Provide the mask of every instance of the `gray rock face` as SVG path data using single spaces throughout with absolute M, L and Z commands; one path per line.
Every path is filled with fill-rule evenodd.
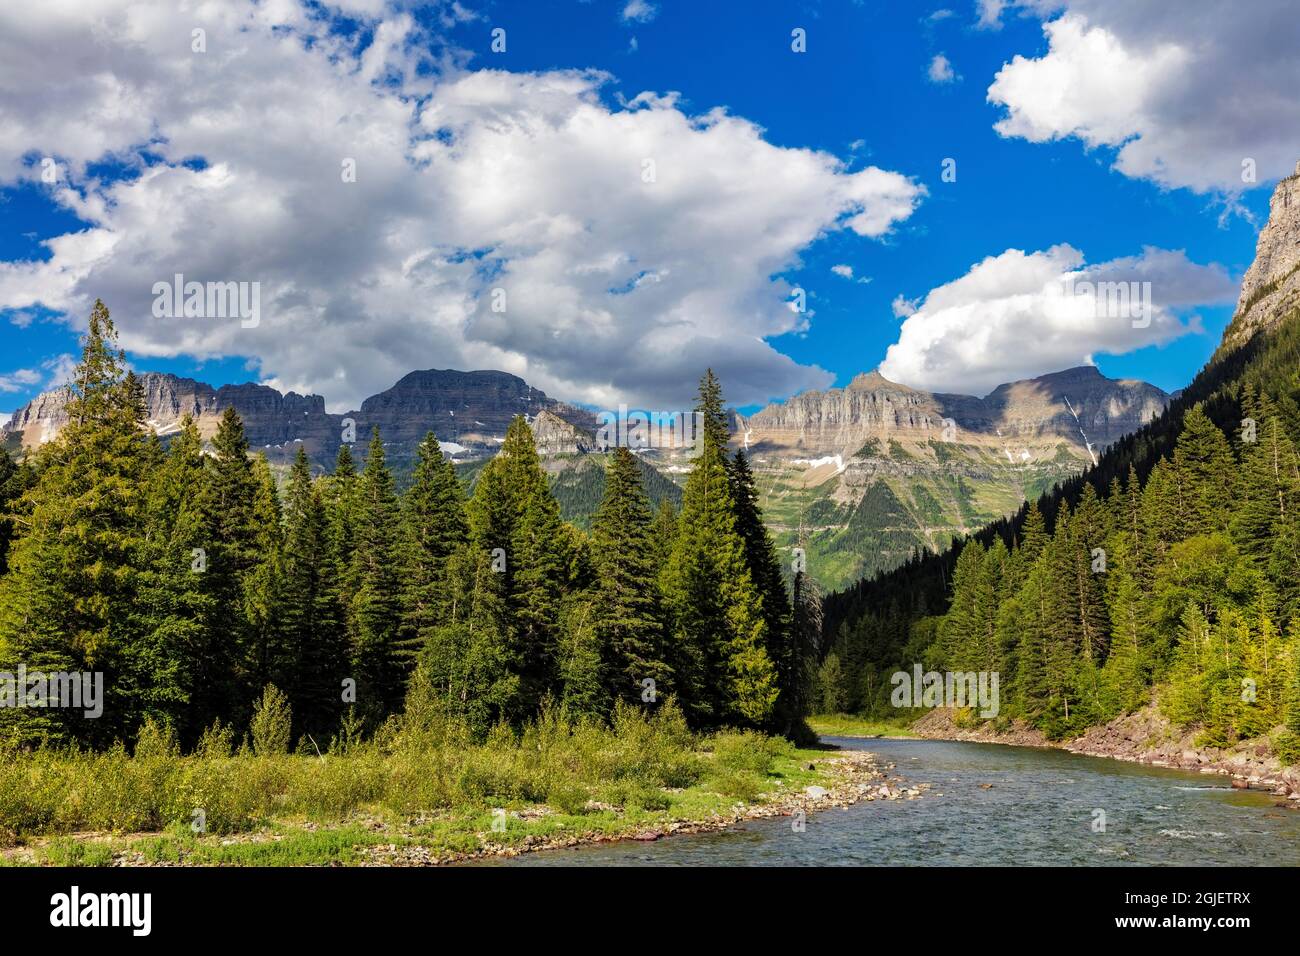
M 1271 199 L 1269 218 L 1258 238 L 1255 259 L 1243 278 L 1240 298 L 1235 316 L 1224 337 L 1224 348 L 1234 348 L 1247 342 L 1256 332 L 1270 328 L 1300 303 L 1300 162 L 1295 174 L 1278 182 Z
M 595 426 L 593 415 L 551 399 L 515 376 L 495 371 L 430 370 L 410 373 L 392 388 L 363 402 L 362 409 L 341 415 L 327 412 L 323 396 L 288 394 L 252 382 L 215 388 L 201 382 L 164 373 L 147 373 L 141 376 L 149 422 L 162 436 L 175 432 L 186 413 L 194 417 L 203 436 L 210 439 L 225 408 L 232 407 L 241 415 L 251 449 L 265 452 L 272 461 L 290 460 L 301 442 L 316 465 L 329 469 L 344 437 L 344 424 L 350 419 L 355 426 L 356 440 L 364 450 L 371 428 L 378 425 L 395 462 L 414 457 L 416 445 L 432 430 L 443 443 L 455 443 L 470 457 L 493 454 L 511 419 L 518 413 L 534 418 L 546 413 L 552 419 L 550 441 L 566 449 L 577 446 L 581 430 Z M 18 435 L 23 446 L 31 448 L 51 439 L 67 424 L 65 392 L 57 390 L 43 394 L 13 415 L 3 432 Z M 561 434 L 566 426 L 573 434 Z
M 584 427 L 595 420 L 587 413 L 554 400 L 516 376 L 500 371 L 427 370 L 409 373 L 390 389 L 365 400 L 359 412 L 349 414 L 367 431 L 377 424 L 386 442 L 398 446 L 417 444 L 432 429 L 442 442 L 451 442 L 470 448 L 491 448 L 497 438 L 504 436 L 510 421 L 515 415 L 526 415 L 531 419 L 546 411 Z
M 963 395 L 925 392 L 888 381 L 876 371 L 857 376 L 845 388 L 803 393 L 783 403 L 768 406 L 741 423 L 742 435 L 747 432 L 750 444 L 761 443 L 809 454 L 852 454 L 870 440 L 924 441 L 941 437 L 947 421 L 951 421 L 964 440 L 1027 440 L 1061 439 L 1080 448 L 1090 443 L 1095 452 L 1142 426 L 1166 407 L 1170 396 L 1154 386 L 1139 381 L 1107 379 L 1093 366 L 1084 366 L 1000 386 L 984 398 Z
M 582 454 L 586 454 L 596 450 L 596 440 L 593 434 L 576 426 L 548 410 L 542 410 L 530 423 L 539 454 L 544 456 Z

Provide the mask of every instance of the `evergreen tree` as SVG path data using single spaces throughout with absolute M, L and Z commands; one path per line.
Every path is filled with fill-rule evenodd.
M 147 568 L 135 608 L 143 629 L 152 630 L 158 642 L 169 649 L 171 679 L 156 686 L 154 692 L 169 687 L 171 692 L 157 697 L 150 715 L 174 726 L 183 743 L 190 744 L 204 729 L 190 704 L 199 678 L 208 627 L 215 609 L 205 581 L 207 536 L 203 500 L 204 466 L 201 437 L 191 416 L 185 415 L 162 463 L 150 469 L 146 492 L 147 522 L 145 558 Z M 148 446 L 152 455 L 157 444 L 154 438 Z
M 400 512 L 391 474 L 387 469 L 383 442 L 377 426 L 373 432 L 365 465 L 358 486 L 358 521 L 355 551 L 352 557 L 356 589 L 351 602 L 351 618 L 354 628 L 351 650 L 353 671 L 357 684 L 357 703 L 364 720 L 379 722 L 401 702 L 403 687 L 403 670 L 398 655 L 398 643 L 402 614 L 400 599 L 402 580 L 399 572 Z
M 653 681 L 656 697 L 670 693 L 670 670 L 666 661 L 662 613 L 655 581 L 657 569 L 649 508 L 635 458 L 627 448 L 619 447 L 609 456 L 604 497 L 594 517 L 591 536 L 593 565 L 596 573 L 595 611 L 592 629 L 597 650 L 603 649 L 607 660 L 607 695 L 636 703 L 641 703 L 645 680 Z
M 451 462 L 444 459 L 441 447 L 431 431 L 420 444 L 412 485 L 404 497 L 403 508 L 404 523 L 403 564 L 406 587 L 401 654 L 407 660 L 414 657 L 436 628 L 446 622 L 449 615 L 450 585 L 447 576 L 449 558 L 467 541 L 468 531 L 462 487 Z
M 1178 512 L 1183 534 L 1187 536 L 1225 529 L 1231 512 L 1233 481 L 1236 464 L 1226 437 L 1198 405 L 1189 410 L 1184 419 L 1183 429 L 1178 439 L 1173 461 L 1173 474 Z
M 245 588 L 250 587 L 249 601 L 256 599 L 251 580 L 246 580 L 259 559 L 255 508 L 258 491 L 242 421 L 233 407 L 225 408 L 212 443 L 212 454 L 204 457 L 205 471 L 201 491 L 203 580 L 212 610 L 205 626 L 193 701 L 196 726 L 206 727 L 216 720 L 242 727 L 250 716 L 253 696 L 259 691 L 249 665 L 257 659 L 255 630 L 249 619 Z
M 327 510 L 331 591 L 333 599 L 343 615 L 343 625 L 350 645 L 354 641 L 356 629 L 353 614 L 355 597 L 359 586 L 357 577 L 359 566 L 354 557 L 360 532 L 361 517 L 360 484 L 350 446 L 342 443 L 337 454 L 334 471 L 323 487 L 323 496 Z
M 143 484 L 144 441 L 139 428 L 144 413 L 123 372 L 124 361 L 107 308 L 98 300 L 91 313 L 81 360 L 67 397 L 68 424 L 57 438 L 40 449 L 39 480 L 24 494 L 18 526 L 20 535 L 9 556 L 9 572 L 0 582 L 0 669 L 13 673 L 22 665 L 30 672 L 101 672 L 105 697 L 102 717 L 87 720 L 83 711 L 39 706 L 0 709 L 0 733 L 17 743 L 62 742 L 104 743 L 129 731 L 131 724 L 159 696 L 172 699 L 182 694 L 169 667 L 177 649 L 158 645 L 153 632 L 133 632 L 132 608 L 139 593 L 145 537 L 145 497 L 138 492 Z
M 330 583 L 332 571 L 328 515 L 320 488 L 313 482 L 309 460 L 300 444 L 290 475 L 285 499 L 285 577 L 283 624 L 287 655 L 293 663 L 284 685 L 299 732 L 311 735 L 313 740 L 328 740 L 340 715 L 342 681 L 348 674 L 348 644 L 341 611 Z
M 792 609 L 792 659 L 794 667 L 783 690 L 787 696 L 788 712 L 794 716 L 793 725 L 784 729 L 785 733 L 800 742 L 799 738 L 808 736 L 803 731 L 802 717 L 812 713 L 815 706 L 814 689 L 821 646 L 821 635 L 823 624 L 821 592 L 816 583 L 802 566 L 794 574 Z M 801 538 L 801 548 L 807 545 Z
M 770 717 L 778 692 L 775 668 L 767 653 L 761 594 L 754 586 L 745 559 L 744 542 L 736 529 L 736 510 L 728 476 L 725 419 L 716 380 L 710 371 L 701 382 L 699 412 L 705 425 L 703 447 L 687 480 L 674 548 L 664 572 L 663 587 L 672 623 L 677 684 L 687 712 L 697 724 L 707 725 L 730 721 L 762 726 Z
M 796 649 L 791 637 L 792 608 L 774 541 L 763 520 L 755 479 L 744 451 L 737 451 L 729 464 L 729 475 L 736 512 L 736 530 L 743 542 L 746 563 L 752 582 L 761 596 L 765 635 L 765 650 L 776 671 L 778 694 L 773 711 L 773 728 L 782 733 L 790 733 L 803 714 L 795 708 L 796 684 L 805 663 L 796 658 Z
M 263 687 L 276 682 L 283 687 L 290 679 L 294 662 L 289 653 L 282 626 L 282 612 L 284 600 L 283 520 L 276 483 L 265 456 L 258 454 L 253 461 L 254 494 L 252 512 L 252 544 L 254 559 L 243 579 L 243 606 L 249 630 L 248 657 L 244 666 L 249 688 Z

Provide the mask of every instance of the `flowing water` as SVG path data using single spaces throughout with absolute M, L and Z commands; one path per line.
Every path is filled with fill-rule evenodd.
M 495 863 L 524 866 L 612 865 L 1300 865 L 1300 811 L 1274 806 L 1283 799 L 1263 792 L 1232 790 L 1226 777 L 1163 769 L 1045 749 L 925 740 L 824 738 L 842 748 L 870 750 L 896 766 L 894 773 L 911 783 L 928 782 L 932 790 L 917 800 L 867 802 L 808 815 L 805 832 L 794 832 L 790 817 L 751 821 L 721 832 L 667 837 L 655 843 L 624 842 L 529 854 Z M 1105 832 L 1094 832 L 1095 810 L 1105 811 Z

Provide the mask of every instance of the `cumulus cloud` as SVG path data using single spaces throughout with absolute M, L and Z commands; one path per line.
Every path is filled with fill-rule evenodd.
M 852 266 L 845 264 L 836 264 L 831 267 L 831 271 L 835 274 L 843 278 L 852 279 L 854 274 Z
M 1300 154 L 1300 101 L 1291 93 L 1300 83 L 1300 59 L 1294 55 L 1300 40 L 1300 22 L 1289 0 L 1257 0 L 1246 9 L 1227 3 L 1134 4 L 1129 0 L 1019 0 L 1018 5 L 1045 19 L 1046 53 L 1035 57 L 1016 56 L 999 71 L 988 91 L 988 100 L 1006 109 L 995 127 L 1001 135 L 1039 142 L 1075 137 L 1088 148 L 1105 147 L 1115 150 L 1114 167 L 1125 175 L 1204 193 L 1236 193 L 1254 184 L 1243 176 L 1243 162 L 1253 161 L 1256 181 L 1263 182 L 1292 173 Z
M 928 67 L 927 74 L 930 81 L 937 84 L 944 84 L 954 82 L 958 77 L 945 55 L 941 53 L 933 57 Z
M 347 409 L 415 367 L 502 368 L 559 397 L 606 406 L 624 400 L 677 408 L 708 363 L 720 373 L 730 401 L 749 403 L 829 384 L 831 374 L 780 355 L 765 339 L 807 327 L 807 317 L 786 309 L 790 286 L 774 276 L 800 265 L 800 251 L 831 231 L 883 237 L 922 201 L 924 188 L 906 176 L 875 167 L 852 170 L 827 152 L 772 146 L 753 123 L 719 109 L 687 115 L 672 95 L 646 94 L 612 105 L 606 75 L 588 71 L 513 73 L 429 62 L 429 39 L 415 19 L 401 11 L 370 23 L 372 41 L 362 49 L 296 0 L 208 5 L 186 12 L 132 0 L 53 0 L 28 10 L 0 9 L 0 183 L 39 178 L 31 156 L 54 155 L 64 173 L 49 194 L 91 227 L 48 240 L 47 259 L 0 263 L 0 309 L 46 307 L 81 323 L 97 295 L 112 308 L 125 347 L 140 356 L 252 356 L 269 385 L 324 394 L 335 409 Z M 238 319 L 154 318 L 153 287 L 179 274 L 187 281 L 259 283 L 261 323 L 244 329 Z M 135 178 L 96 179 L 89 165 L 107 156 L 134 167 Z M 78 69 L 49 72 L 40 59 L 55 48 Z M 196 22 L 206 30 L 207 53 L 190 52 Z M 377 9 L 358 0 L 349 6 L 359 15 Z
M 1098 353 L 1118 354 L 1169 341 L 1198 328 L 1196 319 L 1179 317 L 1189 307 L 1233 302 L 1238 288 L 1221 266 L 1193 264 L 1183 252 L 1147 247 L 1138 255 L 1086 266 L 1082 252 L 1064 243 L 1036 253 L 1011 249 L 975 264 L 965 275 L 931 291 L 902 324 L 898 342 L 890 347 L 880 369 L 887 378 L 927 390 L 983 395 L 1000 384 L 1087 363 Z M 899 296 L 893 311 L 913 307 Z

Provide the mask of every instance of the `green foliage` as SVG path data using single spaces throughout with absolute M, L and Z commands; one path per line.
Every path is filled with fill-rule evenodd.
M 281 487 L 264 455 L 251 456 L 241 419 L 226 407 L 207 447 L 193 420 L 185 419 L 167 447 L 146 425 L 140 384 L 125 368 L 108 311 L 97 303 L 67 406 L 70 424 L 28 464 L 0 454 L 0 668 L 101 674 L 106 698 L 102 718 L 88 719 L 72 707 L 6 707 L 0 714 L 0 745 L 26 747 L 77 745 L 101 751 L 131 741 L 146 764 L 163 726 L 177 745 L 214 760 L 228 760 L 234 740 L 247 740 L 258 759 L 297 752 L 343 756 L 389 735 L 398 716 L 438 712 L 478 742 L 516 731 L 551 707 L 577 723 L 627 722 L 624 707 L 689 715 L 697 728 L 734 723 L 798 733 L 808 699 L 815 613 L 806 602 L 799 638 L 772 539 L 764 528 L 747 462 L 728 456 L 720 386 L 709 372 L 701 386 L 706 453 L 693 471 L 680 517 L 665 494 L 652 514 L 643 464 L 624 447 L 612 452 L 590 535 L 563 521 L 525 418 L 512 420 L 498 455 L 478 471 L 471 500 L 432 433 L 421 444 L 408 491 L 399 496 L 376 428 L 359 475 L 349 445 L 341 446 L 333 475 L 317 478 L 301 448 Z
M 1300 316 L 1294 315 L 1239 351 L 1220 354 L 1162 417 L 1109 449 L 1093 470 L 1029 505 L 1014 520 L 996 523 L 947 555 L 915 558 L 902 568 L 830 599 L 824 631 L 833 638 L 819 676 L 823 707 L 846 705 L 883 718 L 893 712 L 887 699 L 872 691 L 885 673 L 913 667 L 999 671 L 1003 719 L 1020 718 L 1053 737 L 1067 737 L 1158 699 L 1162 712 L 1177 725 L 1194 729 L 1201 745 L 1225 747 L 1245 739 L 1272 737 L 1276 751 L 1290 754 L 1300 726 L 1300 467 L 1295 444 L 1300 432 L 1300 382 L 1294 371 L 1300 348 Z M 932 635 L 927 632 L 935 607 L 943 611 Z
M 291 737 L 292 717 L 288 698 L 272 684 L 268 684 L 255 706 L 250 724 L 250 734 L 254 753 L 261 757 L 287 753 Z

